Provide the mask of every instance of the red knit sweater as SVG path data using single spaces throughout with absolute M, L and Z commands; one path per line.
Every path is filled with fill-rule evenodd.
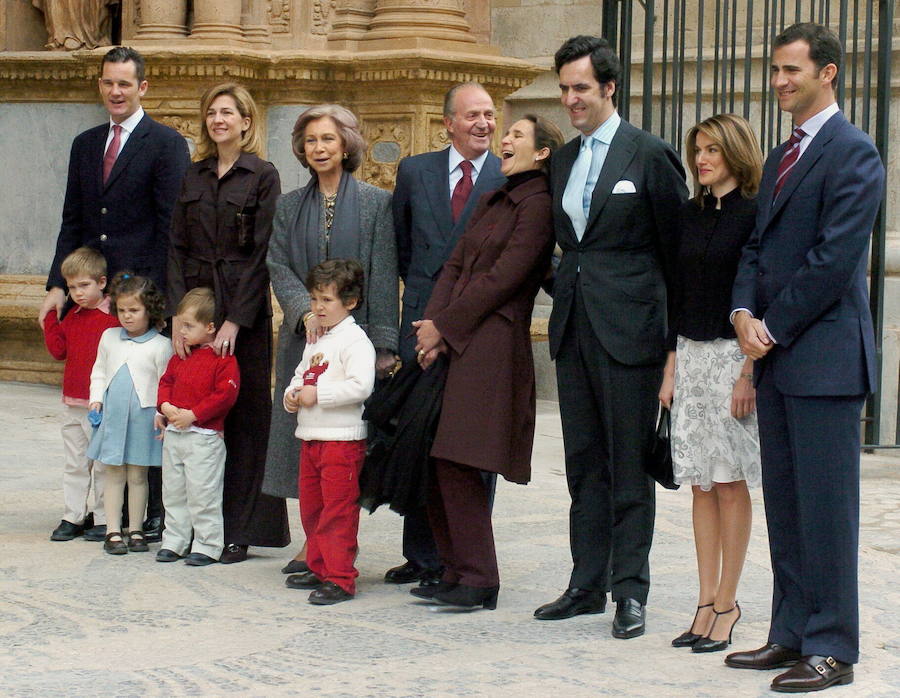
M 93 309 L 87 309 L 77 306 L 71 309 L 60 322 L 54 308 L 44 318 L 44 333 L 45 345 L 54 359 L 66 361 L 63 377 L 63 399 L 69 404 L 88 404 L 90 376 L 95 361 L 100 338 L 105 330 L 119 325 L 117 318 L 108 313 L 109 303 L 107 298 L 101 305 Z
M 240 381 L 238 364 L 234 356 L 217 356 L 210 345 L 194 348 L 186 359 L 179 358 L 177 354 L 172 356 L 159 384 L 157 406 L 158 410 L 165 401 L 176 407 L 193 411 L 196 417 L 195 426 L 223 432 L 225 417 L 237 400 Z

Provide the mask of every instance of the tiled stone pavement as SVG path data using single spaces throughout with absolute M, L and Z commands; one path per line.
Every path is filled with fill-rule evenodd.
M 25 696 L 299 695 L 348 696 L 766 696 L 772 673 L 732 670 L 722 665 L 722 654 L 696 656 L 668 644 L 690 622 L 696 595 L 689 492 L 659 492 L 656 536 L 652 554 L 653 583 L 646 636 L 626 642 L 610 638 L 611 613 L 542 623 L 531 618 L 533 608 L 556 597 L 564 588 L 569 570 L 566 493 L 559 422 L 555 403 L 541 403 L 532 483 L 527 487 L 499 485 L 494 519 L 503 583 L 498 610 L 458 613 L 414 602 L 405 588 L 382 584 L 383 570 L 399 562 L 400 518 L 385 510 L 361 521 L 360 590 L 356 600 L 334 607 L 310 607 L 303 592 L 285 589 L 279 569 L 295 550 L 251 549 L 252 559 L 238 565 L 190 568 L 179 563 L 159 565 L 151 554 L 104 555 L 99 544 L 82 541 L 54 543 L 47 538 L 60 517 L 60 445 L 57 426 L 58 392 L 52 388 L 0 383 L 0 598 L 0 695 Z M 900 459 L 867 457 L 862 485 L 861 609 L 863 655 L 854 685 L 830 690 L 832 696 L 900 696 L 900 565 Z M 764 519 L 759 492 L 754 492 L 755 526 L 739 596 L 744 615 L 735 632 L 735 648 L 748 649 L 762 644 L 766 634 L 770 585 Z

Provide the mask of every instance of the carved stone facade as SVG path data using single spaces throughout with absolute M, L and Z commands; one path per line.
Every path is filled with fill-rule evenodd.
M 359 114 L 368 143 L 367 158 L 358 176 L 380 187 L 392 189 L 400 158 L 447 144 L 441 117 L 443 94 L 454 82 L 480 80 L 499 106 L 507 95 L 527 85 L 541 69 L 523 60 L 503 57 L 489 42 L 489 15 L 467 12 L 469 0 L 171 0 L 121 0 L 121 43 L 136 47 L 145 57 L 149 90 L 141 102 L 150 115 L 177 130 L 193 144 L 203 128 L 197 104 L 205 87 L 232 79 L 246 85 L 259 104 L 264 137 L 271 126 L 270 156 L 287 174 L 292 158 L 285 134 L 303 106 L 329 101 L 343 104 Z M 34 318 L 43 295 L 43 284 L 58 230 L 65 180 L 66 156 L 75 133 L 105 119 L 96 90 L 101 58 L 107 49 L 50 52 L 44 48 L 48 36 L 41 12 L 27 0 L 0 0 L 0 124 L 19 137 L 0 141 L 0 161 L 19 161 L 29 154 L 28 138 L 41 166 L 17 170 L 14 181 L 0 180 L 8 196 L 0 198 L 0 244 L 12 239 L 17 244 L 0 246 L 0 378 L 57 382 L 61 368 L 45 354 Z M 285 186 L 296 186 L 299 173 L 293 172 Z M 26 209 L 39 202 L 42 209 L 29 216 Z M 25 119 L 29 128 L 15 128 Z

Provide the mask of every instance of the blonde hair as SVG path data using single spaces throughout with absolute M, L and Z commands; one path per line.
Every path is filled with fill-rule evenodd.
M 209 88 L 201 98 L 200 107 L 200 120 L 202 125 L 199 139 L 193 159 L 199 161 L 217 155 L 217 147 L 210 137 L 206 124 L 206 114 L 213 101 L 220 96 L 229 96 L 234 100 L 237 110 L 242 117 L 249 117 L 250 125 L 242 134 L 240 145 L 241 151 L 261 156 L 263 152 L 263 145 L 261 133 L 258 125 L 259 121 L 259 112 L 254 100 L 245 87 L 235 83 L 223 83 Z
M 292 132 L 292 148 L 295 155 L 302 165 L 309 169 L 304 147 L 305 131 L 310 122 L 326 117 L 331 118 L 334 122 L 342 142 L 342 147 L 346 156 L 342 161 L 343 169 L 349 172 L 353 172 L 361 165 L 367 146 L 366 142 L 361 133 L 358 119 L 350 110 L 342 106 L 333 104 L 323 104 L 308 108 L 299 115 Z
M 197 287 L 188 291 L 182 298 L 177 307 L 176 314 L 182 315 L 189 310 L 193 311 L 194 316 L 197 321 L 204 325 L 214 322 L 216 306 L 214 293 L 209 287 Z
M 705 119 L 690 129 L 686 138 L 686 152 L 688 156 L 688 166 L 694 181 L 694 199 L 702 208 L 705 189 L 699 182 L 695 153 L 697 133 L 702 133 L 720 147 L 726 166 L 737 181 L 741 194 L 745 198 L 753 198 L 758 191 L 762 172 L 762 153 L 756 137 L 748 121 L 740 116 L 733 114 L 720 114 Z
M 85 246 L 77 249 L 63 259 L 60 269 L 61 275 L 67 280 L 84 274 L 98 283 L 101 277 L 105 277 L 107 273 L 107 263 L 104 256 L 94 248 Z

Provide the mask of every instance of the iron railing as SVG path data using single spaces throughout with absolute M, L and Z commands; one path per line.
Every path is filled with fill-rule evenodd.
M 849 120 L 872 136 L 886 166 L 888 161 L 892 33 L 895 0 L 637 0 L 603 0 L 601 32 L 617 50 L 624 68 L 619 91 L 618 109 L 623 117 L 637 123 L 637 107 L 642 128 L 670 142 L 681 154 L 686 128 L 718 112 L 740 113 L 753 124 L 765 153 L 788 137 L 791 129 L 790 119 L 779 110 L 768 85 L 772 39 L 785 27 L 795 22 L 812 21 L 827 25 L 837 32 L 845 48 L 845 64 L 838 77 L 837 101 Z M 884 290 L 887 222 L 886 198 L 882 202 L 872 235 L 870 301 L 876 336 L 879 383 L 866 405 L 864 448 L 900 448 L 900 403 L 893 444 L 881 444 L 882 382 L 893 378 L 883 375 Z M 641 80 L 640 100 L 631 98 L 633 80 L 639 72 Z M 637 57 L 632 50 L 636 38 L 642 47 Z

